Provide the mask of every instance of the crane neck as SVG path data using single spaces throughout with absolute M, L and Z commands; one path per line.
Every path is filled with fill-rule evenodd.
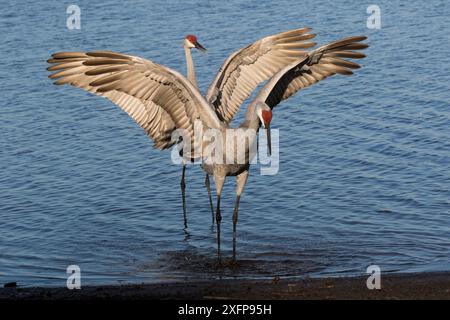
M 195 72 L 194 65 L 191 53 L 191 49 L 186 46 L 184 46 L 186 60 L 187 68 L 187 77 L 188 79 L 194 86 L 198 88 L 196 78 Z
M 247 128 L 252 129 L 258 131 L 261 125 L 260 120 L 257 114 L 256 109 L 256 105 L 255 103 L 251 103 L 247 108 L 244 121 L 239 125 L 239 128 Z

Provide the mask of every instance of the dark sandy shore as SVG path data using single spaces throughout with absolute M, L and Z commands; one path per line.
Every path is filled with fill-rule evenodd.
M 79 290 L 69 290 L 65 288 L 0 288 L 0 300 L 32 300 L 36 299 L 55 300 L 115 299 L 120 300 L 129 299 L 133 300 L 150 299 L 446 299 L 450 300 L 450 273 L 440 273 L 396 274 L 381 276 L 381 290 L 368 290 L 366 286 L 366 277 L 333 278 L 296 280 L 284 279 L 277 279 L 261 281 L 239 280 L 219 280 L 204 282 L 196 282 L 153 284 L 105 286 L 86 286 Z

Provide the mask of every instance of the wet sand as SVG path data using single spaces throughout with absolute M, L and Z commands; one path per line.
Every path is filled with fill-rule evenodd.
M 204 282 L 167 283 L 149 284 L 98 286 L 86 286 L 78 290 L 69 290 L 65 288 L 0 288 L 0 300 L 34 300 L 38 299 L 53 300 L 75 300 L 98 299 L 134 300 L 151 299 L 297 299 L 425 299 L 445 299 L 450 300 L 450 272 L 440 273 L 394 274 L 381 276 L 381 290 L 368 290 L 366 284 L 367 277 L 351 277 L 295 280 L 291 279 L 254 280 L 216 280 Z

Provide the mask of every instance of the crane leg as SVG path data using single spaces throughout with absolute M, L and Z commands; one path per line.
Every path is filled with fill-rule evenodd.
M 233 214 L 233 261 L 236 262 L 236 230 L 238 218 L 238 212 L 241 194 L 247 181 L 248 175 L 248 171 L 244 171 L 236 177 L 237 181 L 236 189 L 236 193 L 237 193 L 235 206 Z
M 187 228 L 187 223 L 186 206 L 185 191 L 186 187 L 185 180 L 185 175 L 186 165 L 187 164 L 183 163 L 182 174 L 181 182 L 180 182 L 182 197 L 183 212 L 184 220 L 184 227 Z
M 210 175 L 206 174 L 205 179 L 205 185 L 207 189 L 209 198 L 210 205 L 212 217 L 212 222 L 214 225 L 214 210 L 212 197 L 211 193 L 210 182 L 209 176 Z
M 221 248 L 220 250 L 221 231 L 220 227 L 221 221 L 220 204 L 220 200 L 221 196 L 219 195 L 217 195 L 217 203 L 216 214 L 217 232 L 217 254 L 219 266 L 221 263 Z
M 225 180 L 225 176 L 218 176 L 214 176 L 216 186 L 217 198 L 216 215 L 217 235 L 217 246 L 218 264 L 221 265 L 221 259 L 220 240 L 220 226 L 221 220 L 220 203 L 222 187 L 223 187 Z
M 240 195 L 237 195 L 236 197 L 236 201 L 234 210 L 233 215 L 233 260 L 235 263 L 236 259 L 236 229 L 238 218 L 238 210 L 240 199 Z

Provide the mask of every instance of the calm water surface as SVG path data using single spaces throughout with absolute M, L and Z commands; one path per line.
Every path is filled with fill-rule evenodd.
M 3 1 L 0 16 L 0 94 L 0 283 L 17 280 L 20 285 L 65 285 L 67 265 L 74 264 L 81 266 L 83 284 L 207 279 L 220 277 L 329 276 L 364 274 L 368 265 L 377 263 L 383 271 L 396 272 L 450 270 L 450 39 L 448 29 L 449 1 L 376 1 L 382 11 L 382 30 L 366 29 L 367 3 L 344 1 L 225 1 L 143 1 Z M 218 270 L 215 266 L 215 237 L 201 168 L 190 166 L 187 176 L 188 231 L 184 230 L 179 185 L 180 167 L 171 164 L 170 153 L 154 150 L 145 134 L 126 114 L 107 101 L 71 87 L 56 87 L 47 79 L 46 60 L 51 52 L 104 49 L 135 54 L 185 72 L 182 38 L 193 32 L 209 50 L 207 55 L 194 53 L 199 84 L 204 92 L 222 62 L 231 52 L 263 36 L 308 25 L 314 28 L 319 44 L 345 36 L 364 34 L 369 36 L 368 57 L 354 76 L 328 79 L 300 93 L 275 111 L 272 126 L 280 130 L 280 171 L 276 176 L 260 176 L 258 166 L 254 166 L 241 202 L 238 230 L 239 266 Z M 223 245 L 226 256 L 230 256 L 234 179 L 230 179 L 223 190 Z M 73 2 L 81 7 L 82 29 L 70 31 L 66 27 L 66 7 Z

